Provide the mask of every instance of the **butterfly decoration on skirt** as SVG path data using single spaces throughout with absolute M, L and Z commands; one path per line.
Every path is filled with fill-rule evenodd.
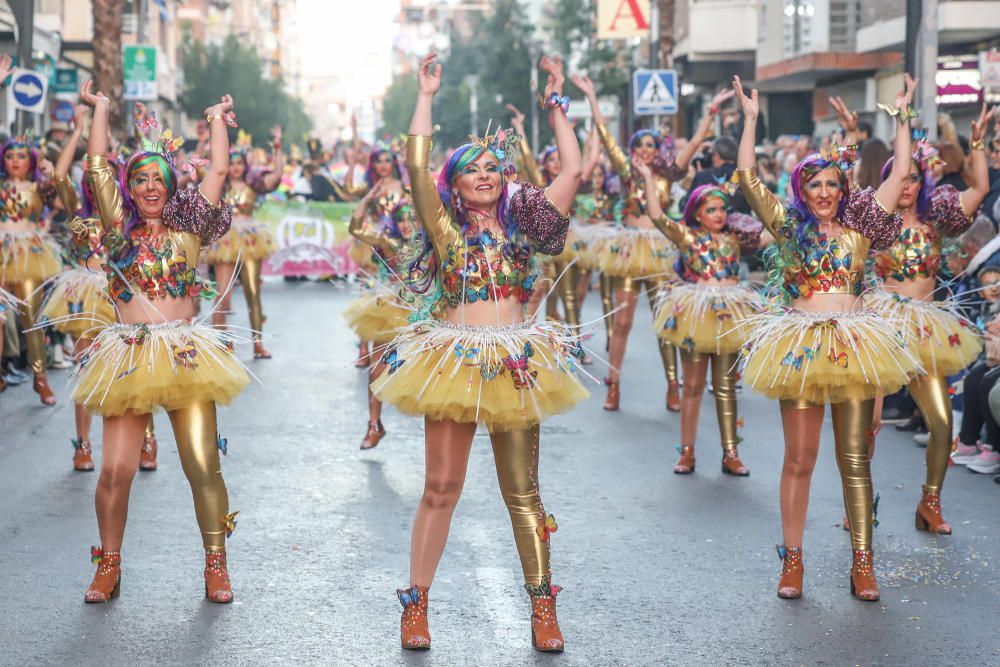
M 548 542 L 551 534 L 556 532 L 559 529 L 553 514 L 549 514 L 542 525 L 536 527 L 536 531 L 543 542 Z
M 221 436 L 221 434 L 217 433 L 217 446 L 223 455 L 227 455 L 228 451 L 228 439 Z
M 792 352 L 788 352 L 782 360 L 781 362 L 781 366 L 786 367 L 793 367 L 797 370 L 801 370 L 804 358 L 804 355 L 795 356 Z
M 838 353 L 833 349 L 831 349 L 828 356 L 828 360 L 832 363 L 839 366 L 844 369 L 848 368 L 849 362 L 847 353 L 842 351 Z
M 388 372 L 390 376 L 397 371 L 405 362 L 405 360 L 399 358 L 398 351 L 396 347 L 391 347 L 382 355 L 382 363 L 388 366 Z
M 79 314 L 83 313 L 84 303 L 82 300 L 76 302 L 70 301 L 68 303 L 68 312 L 71 314 Z
M 955 347 L 960 346 L 960 337 L 958 333 L 955 333 L 948 336 L 948 341 L 950 346 Z
M 198 367 L 194 359 L 197 357 L 197 348 L 193 341 L 188 341 L 182 348 L 172 344 L 172 352 L 179 365 L 191 369 Z
M 528 363 L 527 356 L 517 355 L 512 355 L 504 358 L 503 363 L 510 372 L 513 380 L 514 385 L 517 390 L 529 389 L 534 386 L 534 381 L 537 377 L 537 371 L 528 371 Z M 525 347 L 525 351 L 531 350 L 531 355 L 534 352 L 526 342 Z
M 222 517 L 222 521 L 226 531 L 226 535 L 227 539 L 231 537 L 237 526 L 236 516 L 240 513 L 237 511 Z

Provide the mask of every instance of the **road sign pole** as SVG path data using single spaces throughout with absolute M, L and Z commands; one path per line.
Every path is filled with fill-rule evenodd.
M 32 64 L 35 0 L 10 0 L 9 4 L 14 14 L 18 28 L 17 50 L 18 60 L 18 66 L 25 69 L 32 69 Z M 19 134 L 24 132 L 31 119 L 26 111 L 20 110 L 17 115 L 17 130 Z
M 652 3 L 651 7 L 650 20 L 649 57 L 650 69 L 654 70 L 658 70 L 660 66 L 659 55 L 659 43 L 660 39 L 659 30 L 659 25 L 660 21 L 659 14 L 660 10 L 658 1 Z M 653 130 L 659 129 L 660 119 L 659 114 L 653 114 Z

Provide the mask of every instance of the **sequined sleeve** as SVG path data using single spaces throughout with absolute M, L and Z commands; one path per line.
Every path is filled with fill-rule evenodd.
M 664 176 L 671 182 L 678 182 L 684 180 L 688 174 L 688 170 L 679 166 L 674 160 L 666 169 Z
M 406 166 L 410 177 L 413 202 L 421 224 L 431 240 L 439 259 L 446 260 L 448 247 L 459 241 L 460 232 L 441 200 L 436 184 L 429 169 L 429 157 L 432 145 L 432 138 L 410 134 L 407 141 Z
M 627 181 L 631 175 L 630 165 L 627 157 L 618 144 L 605 125 L 601 124 L 596 124 L 596 129 L 614 171 L 621 177 L 623 181 Z
M 783 238 L 780 231 L 787 215 L 787 211 L 782 203 L 767 187 L 760 179 L 755 168 L 737 171 L 740 189 L 748 203 L 768 231 L 777 239 Z
M 544 178 L 537 161 L 526 139 L 527 138 L 521 137 L 519 144 L 520 157 L 524 174 L 522 181 L 541 187 L 545 186 Z
M 544 189 L 533 185 L 523 183 L 511 188 L 516 188 L 510 196 L 509 205 L 510 214 L 516 222 L 520 232 L 534 243 L 538 252 L 549 255 L 559 255 L 564 249 L 570 221 L 569 217 L 562 215 L 548 197 Z
M 737 212 L 730 212 L 727 217 L 726 226 L 729 232 L 735 236 L 743 252 L 752 253 L 758 251 L 763 230 L 763 226 L 759 220 L 749 215 Z
M 58 197 L 67 213 L 72 216 L 76 212 L 79 207 L 79 201 L 77 193 L 69 177 L 65 176 L 55 176 L 53 181 Z
M 972 225 L 973 219 L 965 214 L 962 204 L 960 191 L 952 185 L 943 185 L 937 187 L 931 197 L 931 204 L 929 213 L 925 222 L 936 227 L 939 233 L 945 237 L 953 237 L 963 233 Z
M 692 237 L 690 232 L 687 227 L 676 222 L 668 218 L 665 214 L 661 214 L 658 218 L 650 218 L 657 229 L 666 236 L 676 245 L 682 249 L 690 244 Z
M 892 246 L 902 227 L 902 218 L 897 214 L 888 212 L 875 195 L 875 191 L 872 187 L 852 193 L 845 208 L 842 224 L 846 227 L 854 230 L 860 233 L 871 241 L 871 249 L 877 251 L 886 249 Z
M 106 157 L 88 155 L 86 176 L 98 215 L 106 233 L 114 229 L 120 233 L 123 229 L 125 212 L 123 198 L 117 181 Z
M 163 210 L 163 219 L 169 228 L 198 235 L 205 245 L 218 240 L 229 231 L 232 219 L 232 211 L 230 205 L 224 201 L 214 206 L 198 189 L 180 189 L 167 202 Z

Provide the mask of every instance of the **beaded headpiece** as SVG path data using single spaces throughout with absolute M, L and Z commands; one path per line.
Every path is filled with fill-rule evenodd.
M 921 129 L 913 129 L 912 134 L 913 146 L 912 159 L 920 165 L 922 170 L 926 172 L 932 169 L 934 165 L 943 162 L 940 157 L 938 149 L 933 146 L 928 140 L 928 132 L 926 127 Z

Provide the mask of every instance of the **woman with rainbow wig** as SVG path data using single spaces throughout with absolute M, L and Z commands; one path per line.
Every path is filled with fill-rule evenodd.
M 925 372 L 912 380 L 906 387 L 921 411 L 929 432 L 926 457 L 926 476 L 915 517 L 916 529 L 938 534 L 951 534 L 952 529 L 942 516 L 940 495 L 952 448 L 953 415 L 948 378 L 969 366 L 983 349 L 980 331 L 963 315 L 957 297 L 935 301 L 938 274 L 942 268 L 943 237 L 956 237 L 970 228 L 974 215 L 989 190 L 988 167 L 984 149 L 984 138 L 995 109 L 987 110 L 985 103 L 978 118 L 973 124 L 970 136 L 972 166 L 970 187 L 961 193 L 951 185 L 935 185 L 932 173 L 938 153 L 924 141 L 918 142 L 910 160 L 898 205 L 902 218 L 902 228 L 891 246 L 875 256 L 875 273 L 883 282 L 868 301 L 874 310 L 904 323 L 902 328 L 908 345 L 918 356 Z M 957 456 L 978 453 L 975 447 L 958 443 Z M 882 169 L 882 180 L 890 178 L 895 164 L 891 158 Z
M 206 252 L 205 261 L 214 266 L 216 282 L 224 288 L 218 297 L 219 301 L 213 315 L 213 325 L 224 328 L 231 305 L 229 287 L 238 266 L 240 281 L 247 304 L 254 345 L 254 359 L 270 359 L 271 355 L 262 342 L 262 330 L 264 319 L 261 302 L 261 267 L 264 260 L 276 251 L 277 245 L 268 225 L 252 218 L 260 197 L 275 190 L 280 184 L 284 169 L 281 127 L 277 126 L 271 129 L 272 162 L 270 170 L 250 169 L 247 146 L 230 151 L 228 177 L 226 182 L 224 199 L 232 208 L 234 215 L 232 227 L 222 238 L 213 243 Z
M 573 81 L 588 98 L 597 131 L 614 170 L 621 180 L 625 202 L 623 226 L 612 241 L 606 243 L 601 265 L 602 271 L 614 279 L 614 300 L 620 307 L 614 312 L 613 331 L 609 354 L 610 369 L 604 410 L 615 411 L 619 410 L 621 370 L 640 292 L 644 289 L 651 309 L 655 309 L 656 298 L 661 288 L 674 276 L 673 265 L 676 258 L 676 248 L 654 225 L 648 212 L 649 201 L 653 192 L 659 199 L 662 210 L 669 210 L 671 182 L 682 179 L 694 154 L 707 135 L 721 104 L 732 96 L 731 90 L 720 93 L 714 99 L 709 113 L 704 116 L 688 145 L 675 156 L 667 152 L 666 140 L 652 130 L 639 130 L 629 139 L 629 155 L 625 154 L 607 128 L 607 124 L 600 110 L 594 85 L 587 76 L 574 76 Z M 667 384 L 666 408 L 674 413 L 680 410 L 680 383 L 676 348 L 660 337 L 658 342 Z M 654 177 L 655 190 L 647 189 L 646 182 L 632 167 L 633 158 L 650 167 Z
M 563 651 L 564 642 L 556 617 L 557 586 L 551 584 L 550 545 L 557 522 L 542 506 L 538 484 L 539 425 L 547 416 L 567 410 L 588 395 L 574 373 L 581 351 L 574 334 L 558 322 L 524 320 L 536 278 L 534 254 L 557 255 L 563 250 L 581 170 L 580 152 L 574 132 L 560 105 L 564 80 L 561 59 L 543 57 L 540 67 L 549 73 L 543 107 L 549 111 L 562 161 L 561 174 L 546 188 L 508 181 L 518 137 L 504 129 L 460 146 L 450 157 L 435 184 L 428 166 L 432 129 L 432 101 L 441 84 L 441 68 L 432 52 L 421 61 L 418 77 L 419 90 L 407 145 L 407 163 L 416 211 L 430 244 L 416 265 L 429 267 L 435 288 L 427 290 L 419 313 L 382 355 L 373 389 L 375 395 L 409 414 L 425 416 L 425 489 L 412 528 L 409 587 L 396 592 L 403 607 L 400 638 L 404 649 L 429 649 L 428 592 L 446 543 L 452 515 L 461 494 L 474 435 L 480 422 L 489 430 L 501 491 L 509 512 L 531 606 L 531 629 L 534 648 L 540 651 Z
M 250 382 L 246 371 L 233 354 L 230 334 L 212 327 L 198 313 L 198 298 L 213 300 L 217 292 L 195 272 L 201 248 L 222 237 L 231 227 L 231 210 L 221 197 L 228 170 L 229 144 L 226 125 L 234 123 L 231 97 L 226 96 L 205 111 L 210 133 L 211 160 L 199 189 L 179 189 L 172 153 L 183 141 L 162 129 L 152 114 L 136 121 L 144 136 L 141 147 L 115 175 L 107 159 L 109 99 L 85 81 L 79 98 L 94 110 L 89 138 L 86 177 L 101 227 L 109 295 L 115 306 L 118 322 L 101 330 L 82 358 L 73 398 L 86 409 L 103 417 L 102 457 L 95 501 L 101 546 L 92 548 L 92 560 L 98 567 L 85 596 L 85 602 L 105 602 L 119 595 L 121 575 L 121 552 L 131 484 L 135 474 L 150 414 L 159 407 L 168 412 L 183 469 L 189 482 L 205 551 L 205 592 L 210 602 L 227 603 L 234 599 L 226 562 L 225 540 L 235 527 L 235 513 L 230 513 L 227 490 L 221 474 L 220 451 L 226 448 L 217 431 L 216 404 L 228 404 Z
M 59 247 L 50 235 L 45 210 L 55 203 L 56 192 L 51 179 L 52 165 L 40 158 L 37 147 L 27 136 L 17 136 L 0 146 L 0 307 L 13 307 L 19 312 L 21 325 L 25 332 L 28 356 L 34 378 L 33 387 L 43 405 L 50 406 L 57 402 L 47 380 L 44 332 L 38 328 L 33 328 L 41 310 L 42 296 L 41 283 L 60 272 L 62 266 Z M 0 82 L 7 78 L 10 68 L 10 58 L 5 53 L 0 62 Z
M 763 304 L 757 292 L 739 283 L 740 251 L 754 252 L 770 241 L 761 224 L 750 216 L 731 211 L 730 194 L 715 184 L 698 187 L 689 194 L 684 210 L 684 225 L 669 219 L 655 199 L 649 201 L 649 214 L 656 227 L 678 247 L 680 254 L 677 271 L 684 283 L 669 286 L 660 293 L 653 327 L 658 336 L 679 348 L 685 379 L 681 401 L 681 432 L 680 457 L 673 470 L 675 474 L 689 474 L 695 471 L 695 439 L 709 361 L 712 367 L 712 381 L 722 453 L 721 471 L 728 475 L 749 476 L 749 469 L 740 461 L 736 388 L 736 363 L 739 350 L 746 341 L 747 333 L 738 323 L 760 312 Z M 634 158 L 632 167 L 646 179 L 647 188 L 655 186 L 652 169 Z
M 919 364 L 905 343 L 896 323 L 869 309 L 862 297 L 868 251 L 890 248 L 900 230 L 901 220 L 893 213 L 909 171 L 911 101 L 917 84 L 906 74 L 904 91 L 898 93 L 893 111 L 898 120 L 895 142 L 896 165 L 878 190 L 852 191 L 847 174 L 854 153 L 836 148 L 805 157 L 791 174 L 792 200 L 786 205 L 770 192 L 756 174 L 755 139 L 759 108 L 757 90 L 746 96 L 738 76 L 733 82 L 746 118 L 736 166 L 741 192 L 776 242 L 768 250 L 771 295 L 780 302 L 770 310 L 745 321 L 750 336 L 742 351 L 745 381 L 754 389 L 780 402 L 786 452 L 779 489 L 784 543 L 777 549 L 783 565 L 776 593 L 783 598 L 802 597 L 802 544 L 811 477 L 817 456 L 826 403 L 831 405 L 836 454 L 851 531 L 853 563 L 850 573 L 851 593 L 860 600 L 879 600 L 872 551 L 872 532 L 875 511 L 870 470 L 869 440 L 875 395 L 895 392 L 915 375 Z

